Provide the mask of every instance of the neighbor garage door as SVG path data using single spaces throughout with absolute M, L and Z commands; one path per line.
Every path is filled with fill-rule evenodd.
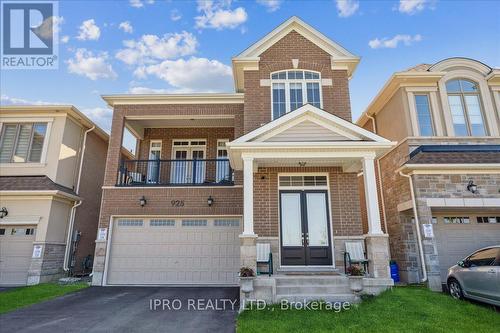
M 112 232 L 110 253 L 107 276 L 107 283 L 120 285 L 173 284 L 206 285 L 210 284 L 223 285 L 236 285 L 240 261 L 240 249 L 239 238 L 241 222 L 239 218 L 200 218 L 115 218 Z
M 477 215 L 467 214 L 448 214 L 437 217 L 437 223 L 435 226 L 435 233 L 442 280 L 445 283 L 447 274 L 448 268 L 454 265 L 460 260 L 477 250 L 483 247 L 500 244 L 500 217 L 494 216 L 497 214 L 491 214 L 493 216 L 479 215 L 479 221 Z
M 33 243 L 35 239 L 35 228 L 23 226 L 0 226 L 0 285 L 4 286 L 15 285 L 26 285 L 27 281 L 28 271 L 30 266 L 33 248 Z

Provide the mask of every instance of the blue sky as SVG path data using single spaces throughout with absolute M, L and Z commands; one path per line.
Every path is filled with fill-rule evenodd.
M 230 92 L 234 90 L 230 67 L 232 58 L 291 16 L 296 15 L 361 58 L 361 62 L 350 84 L 353 117 L 355 121 L 393 72 L 405 69 L 419 63 L 432 63 L 448 57 L 459 56 L 474 58 L 493 67 L 500 67 L 500 1 L 435 1 L 431 0 L 389 1 L 277 1 L 213 1 L 122 0 L 118 1 L 59 1 L 59 70 L 2 70 L 0 79 L 2 104 L 43 103 L 73 103 L 106 130 L 110 128 L 111 112 L 99 95 L 122 93 L 162 93 L 214 91 Z

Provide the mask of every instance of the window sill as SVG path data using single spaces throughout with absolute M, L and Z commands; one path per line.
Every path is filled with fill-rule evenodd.
M 0 168 L 14 167 L 31 168 L 37 168 L 44 167 L 48 164 L 44 163 L 29 163 L 17 162 L 13 162 L 11 163 L 0 163 Z

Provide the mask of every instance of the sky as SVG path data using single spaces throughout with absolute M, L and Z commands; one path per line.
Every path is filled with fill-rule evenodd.
M 112 112 L 100 96 L 110 94 L 141 93 L 235 92 L 230 60 L 294 14 L 354 54 L 361 57 L 361 61 L 350 83 L 350 92 L 353 120 L 357 119 L 392 74 L 420 63 L 434 63 L 445 58 L 459 56 L 476 59 L 492 67 L 500 67 L 500 1 L 456 1 L 420 0 L 374 1 L 338 0 L 310 1 L 250 0 L 196 1 L 149 0 L 81 1 L 67 0 L 59 2 L 59 16 L 56 20 L 58 32 L 59 66 L 58 70 L 37 70 L 33 69 L 1 70 L 0 80 L 1 104 L 73 104 L 105 130 L 109 132 Z

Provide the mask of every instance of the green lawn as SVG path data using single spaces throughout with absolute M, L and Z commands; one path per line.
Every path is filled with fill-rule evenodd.
M 351 309 L 337 313 L 332 310 L 313 311 L 309 310 L 280 310 L 278 304 L 267 310 L 248 310 L 239 315 L 237 323 L 237 333 L 258 332 L 363 332 L 480 332 L 499 332 L 500 322 L 500 314 L 486 306 L 477 305 L 464 301 L 457 301 L 447 295 L 433 292 L 421 287 L 397 287 L 383 293 L 377 297 L 366 300 L 359 305 L 354 305 Z
M 0 292 L 0 313 L 4 313 L 23 307 L 61 296 L 68 293 L 88 287 L 88 283 L 82 283 L 66 285 L 61 285 L 53 283 L 46 283 L 32 286 L 22 287 Z

